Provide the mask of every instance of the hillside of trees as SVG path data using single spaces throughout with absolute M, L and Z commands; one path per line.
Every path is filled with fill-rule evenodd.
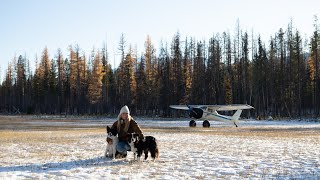
M 255 37 L 237 27 L 232 36 L 229 32 L 217 33 L 207 40 L 197 40 L 191 37 L 181 37 L 177 32 L 173 37 L 171 42 L 163 42 L 159 49 L 155 48 L 149 36 L 145 40 L 144 52 L 139 53 L 130 45 L 126 44 L 125 36 L 121 35 L 119 43 L 120 64 L 116 69 L 111 69 L 107 46 L 93 51 L 86 55 L 78 45 L 70 46 L 68 54 L 63 54 L 59 48 L 54 56 L 50 58 L 46 47 L 40 56 L 34 60 L 36 68 L 32 73 L 30 66 L 30 60 L 24 55 L 15 56 L 5 70 L 5 75 L 0 86 L 0 114 L 56 114 L 79 115 L 97 115 L 104 114 L 117 115 L 122 105 L 128 105 L 133 115 L 171 117 L 173 112 L 168 106 L 172 104 L 249 104 L 256 108 L 246 112 L 244 116 L 264 118 L 270 116 L 284 118 L 318 117 L 320 108 L 319 47 L 320 40 L 317 19 L 315 18 L 314 32 L 311 37 L 303 37 L 290 21 L 286 29 L 281 28 L 271 36 L 268 42 L 263 42 L 259 36 Z

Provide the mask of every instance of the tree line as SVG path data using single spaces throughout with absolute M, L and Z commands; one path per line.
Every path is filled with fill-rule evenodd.
M 92 51 L 88 57 L 78 45 L 70 46 L 65 56 L 59 48 L 53 58 L 49 58 L 48 49 L 44 48 L 41 56 L 35 58 L 35 69 L 32 73 L 30 66 L 30 60 L 24 55 L 15 56 L 5 71 L 5 76 L 0 86 L 0 113 L 7 114 L 15 113 L 32 114 L 69 114 L 73 115 L 98 114 L 117 114 L 122 105 L 128 105 L 133 114 L 139 115 L 169 117 L 173 115 L 169 107 L 172 104 L 250 104 L 256 108 L 244 114 L 249 117 L 287 117 L 291 118 L 304 117 L 315 117 L 319 116 L 320 98 L 319 57 L 319 47 L 320 39 L 317 19 L 315 16 L 314 31 L 310 39 L 302 37 L 301 33 L 290 22 L 285 30 L 281 28 L 271 36 L 268 42 L 263 42 L 261 38 L 242 30 L 237 26 L 233 35 L 228 32 L 214 34 L 210 39 L 200 41 L 190 37 L 182 38 L 178 31 L 173 37 L 171 43 L 163 42 L 157 51 L 148 35 L 145 41 L 145 47 L 143 53 L 138 53 L 136 48 L 127 45 L 124 34 L 121 35 L 119 43 L 120 65 L 116 68 L 111 67 L 107 47 Z

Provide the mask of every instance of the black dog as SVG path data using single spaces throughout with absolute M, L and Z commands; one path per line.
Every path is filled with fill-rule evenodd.
M 150 152 L 151 156 L 153 159 L 154 160 L 157 158 L 159 158 L 159 152 L 157 140 L 154 137 L 150 136 L 145 136 L 144 139 L 140 139 L 138 134 L 132 133 L 130 134 L 128 134 L 128 143 L 130 144 L 131 148 L 131 150 L 134 154 L 134 159 L 136 158 L 136 154 L 139 161 L 140 159 L 140 158 L 143 152 L 144 152 L 145 156 L 145 161 L 148 157 L 148 152 Z

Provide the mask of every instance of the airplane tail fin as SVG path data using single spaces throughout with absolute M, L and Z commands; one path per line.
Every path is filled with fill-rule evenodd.
M 232 117 L 233 122 L 234 121 L 238 121 L 242 112 L 242 109 L 238 109 L 234 114 Z

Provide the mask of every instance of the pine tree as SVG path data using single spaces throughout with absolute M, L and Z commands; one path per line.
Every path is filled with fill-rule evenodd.
M 127 103 L 126 102 L 125 96 L 127 92 L 128 89 L 125 89 L 127 85 L 128 81 L 129 80 L 125 78 L 126 73 L 125 72 L 125 51 L 126 43 L 125 38 L 123 32 L 120 38 L 119 47 L 118 49 L 121 57 L 120 62 L 120 64 L 117 70 L 116 71 L 115 79 L 116 81 L 116 95 L 115 106 L 119 108 L 120 107 Z
M 147 108 L 147 92 L 146 94 L 147 89 L 146 76 L 145 65 L 145 61 L 144 57 L 141 57 L 140 61 L 138 64 L 138 66 L 135 77 L 136 77 L 137 89 L 136 93 L 137 99 L 136 105 L 139 107 L 140 112 L 138 113 L 145 115 L 145 112 Z
M 228 34 L 224 33 L 223 37 L 224 45 L 224 61 L 225 65 L 224 76 L 224 93 L 225 91 L 224 98 L 224 103 L 227 104 L 232 104 L 234 99 L 233 96 L 233 77 L 232 58 L 232 51 L 230 34 Z
M 182 54 L 180 46 L 180 35 L 178 32 L 174 37 L 172 42 L 171 49 L 171 56 L 172 68 L 170 72 L 171 73 L 170 78 L 171 78 L 172 94 L 172 100 L 174 104 L 180 104 L 184 95 L 183 90 L 182 68 Z
M 49 88 L 50 70 L 51 68 L 49 56 L 47 46 L 43 51 L 40 61 L 38 70 L 39 86 L 38 85 L 39 91 L 39 103 L 40 113 L 47 113 L 50 109 L 50 105 L 51 103 L 48 95 L 49 93 Z
M 50 106 L 49 113 L 54 114 L 56 114 L 57 111 L 56 107 L 57 107 L 57 76 L 57 62 L 54 60 L 52 60 L 51 63 L 51 67 L 49 77 L 49 101 L 51 102 Z
M 145 63 L 146 79 L 146 87 L 145 91 L 146 95 L 145 98 L 148 99 L 146 106 L 147 113 L 147 115 L 151 109 L 151 111 L 155 109 L 158 103 L 158 99 L 157 98 L 159 95 L 158 85 L 157 78 L 157 59 L 155 53 L 156 53 L 153 44 L 152 44 L 150 36 L 147 36 L 147 38 L 145 42 L 145 48 L 144 59 Z
M 26 62 L 25 57 L 24 59 L 21 55 L 18 57 L 17 66 L 17 73 L 16 90 L 16 101 L 17 103 L 16 108 L 20 109 L 18 110 L 24 112 L 26 109 L 25 99 L 26 95 L 25 93 L 26 89 Z
M 192 98 L 191 102 L 194 104 L 204 104 L 205 98 L 205 92 L 204 94 L 205 88 L 205 81 L 204 83 L 205 75 L 205 60 L 203 52 L 204 46 L 205 45 L 201 42 L 198 42 L 197 44 L 196 53 L 194 61 L 192 83 Z
M 66 102 L 65 99 L 65 94 L 64 92 L 65 88 L 65 84 L 64 84 L 66 76 L 65 75 L 65 66 L 62 51 L 61 53 L 61 49 L 58 49 L 56 58 L 58 59 L 56 61 L 57 65 L 57 109 L 60 115 L 61 114 L 62 114 Z
M 251 64 L 249 58 L 249 41 L 247 32 L 245 32 L 242 38 L 242 60 L 243 70 L 242 87 L 243 91 L 242 91 L 244 96 L 241 102 L 241 103 L 250 104 L 251 104 L 251 96 L 252 96 L 251 92 L 252 87 L 250 85 L 251 76 L 250 71 L 251 70 L 250 66 Z
M 169 106 L 172 102 L 173 103 L 171 94 L 170 73 L 170 59 L 167 47 L 163 47 L 163 44 L 161 44 L 159 57 L 158 58 L 158 64 L 159 62 L 158 71 L 158 75 L 160 87 L 159 88 L 159 102 L 163 118 L 164 117 L 168 117 L 170 113 Z
M 311 38 L 310 45 L 310 56 L 308 62 L 308 67 L 309 75 L 311 82 L 311 84 L 313 91 L 312 93 L 313 99 L 312 103 L 314 108 L 313 109 L 314 113 L 313 113 L 316 117 L 319 113 L 319 98 L 320 96 L 318 95 L 320 91 L 319 89 L 320 87 L 319 63 L 319 52 L 318 48 L 320 39 L 318 33 L 319 33 L 318 24 L 318 20 L 316 15 L 315 18 L 315 24 L 314 22 L 315 29 Z
M 3 94 L 4 100 L 3 98 L 4 103 L 3 104 L 7 107 L 5 107 L 7 112 L 12 112 L 13 96 L 12 91 L 13 93 L 13 77 L 12 72 L 13 74 L 12 64 L 10 63 L 8 63 L 8 66 L 5 74 L 5 79 L 3 83 Z
M 100 52 L 98 51 L 93 61 L 91 75 L 88 82 L 89 82 L 88 87 L 88 98 L 90 103 L 92 104 L 96 104 L 102 101 L 102 79 L 104 75 L 104 74 L 102 71 L 103 68 L 101 59 Z M 97 113 L 97 109 L 94 109 L 94 113 Z
M 188 43 L 188 38 L 186 38 L 185 43 L 185 49 L 183 59 L 182 73 L 183 85 L 183 92 L 182 92 L 184 95 L 181 102 L 184 104 L 189 104 L 190 97 L 191 93 L 192 83 L 192 65 L 191 52 L 191 48 L 192 40 L 192 38 L 190 43 Z

